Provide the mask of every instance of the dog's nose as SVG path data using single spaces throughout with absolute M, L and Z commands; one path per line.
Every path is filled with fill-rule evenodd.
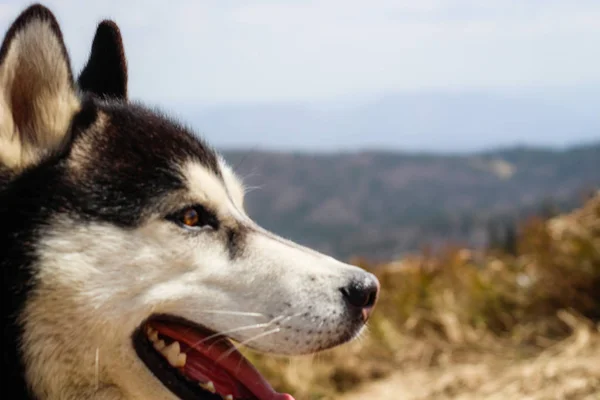
M 347 286 L 340 288 L 340 290 L 347 304 L 354 309 L 360 310 L 364 321 L 367 321 L 374 307 L 378 297 L 380 286 L 378 279 L 372 274 L 366 273 L 366 278 L 362 273 L 360 277 L 354 277 Z

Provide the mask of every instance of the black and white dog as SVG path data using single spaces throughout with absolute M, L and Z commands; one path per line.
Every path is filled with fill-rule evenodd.
M 259 351 L 293 355 L 317 352 L 349 341 L 360 333 L 377 299 L 379 283 L 372 274 L 286 240 L 257 226 L 244 212 L 244 187 L 217 153 L 183 126 L 127 99 L 127 69 L 120 34 L 116 24 L 106 20 L 99 25 L 89 61 L 76 82 L 73 78 L 69 59 L 56 18 L 44 6 L 34 5 L 25 10 L 8 30 L 0 51 L 0 263 L 3 271 L 4 377 L 5 394 L 14 399 L 293 399 L 290 395 L 277 393 L 236 349 L 240 344 Z

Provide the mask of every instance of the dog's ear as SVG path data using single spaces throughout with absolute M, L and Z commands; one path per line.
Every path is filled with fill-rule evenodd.
M 0 50 L 0 163 L 11 169 L 18 170 L 25 168 L 39 161 L 44 155 L 53 151 L 62 143 L 69 129 L 70 121 L 81 106 L 76 92 L 69 59 L 58 23 L 53 15 L 47 8 L 36 4 L 26 9 L 15 21 L 9 29 Z
M 93 42 L 90 56 L 88 61 L 78 79 L 78 83 L 81 90 L 92 93 L 100 97 L 109 97 L 123 100 L 127 100 L 127 64 L 121 34 L 117 24 L 109 20 L 104 20 L 98 26 Z

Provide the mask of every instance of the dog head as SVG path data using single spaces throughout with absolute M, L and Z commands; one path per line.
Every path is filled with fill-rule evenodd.
M 0 195 L 1 239 L 5 245 L 0 256 L 3 269 L 12 271 L 6 291 L 12 312 L 7 321 L 17 325 L 19 356 L 30 391 L 40 398 L 213 398 L 213 392 L 227 398 L 287 399 L 291 396 L 276 393 L 228 339 L 259 351 L 293 355 L 317 352 L 351 340 L 362 331 L 377 298 L 378 282 L 373 275 L 270 233 L 255 223 L 244 210 L 244 186 L 217 152 L 186 128 L 157 112 L 127 101 L 127 74 L 118 27 L 108 22 L 99 27 L 89 62 L 76 85 L 58 24 L 52 14 L 40 5 L 26 10 L 10 28 L 0 52 L 0 154 L 4 180 Z

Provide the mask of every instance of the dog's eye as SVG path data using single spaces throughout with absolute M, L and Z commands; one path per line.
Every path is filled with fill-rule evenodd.
M 170 220 L 185 228 L 194 229 L 199 229 L 209 227 L 214 229 L 218 229 L 218 221 L 215 215 L 201 205 L 187 207 L 167 217 Z
M 198 213 L 194 208 L 190 208 L 186 210 L 185 210 L 181 218 L 181 221 L 184 225 L 192 227 L 197 226 L 197 225 L 200 220 L 200 218 Z

